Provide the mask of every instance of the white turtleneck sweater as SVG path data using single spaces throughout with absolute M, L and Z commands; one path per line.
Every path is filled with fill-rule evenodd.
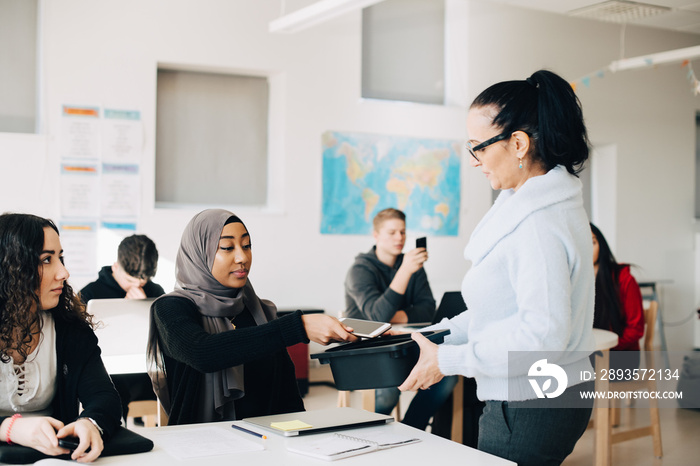
M 482 400 L 520 401 L 537 398 L 528 378 L 528 374 L 535 352 L 545 352 L 548 362 L 557 364 L 567 372 L 569 387 L 580 382 L 580 370 L 592 370 L 588 357 L 594 348 L 593 334 L 594 284 L 591 231 L 583 205 L 580 181 L 560 166 L 543 175 L 528 179 L 517 192 L 505 189 L 475 229 L 465 250 L 465 258 L 473 262 L 462 283 L 462 293 L 469 310 L 450 320 L 444 320 L 429 329 L 446 328 L 452 332 L 439 347 L 438 358 L 440 371 L 446 375 L 461 374 L 477 380 L 477 396 Z

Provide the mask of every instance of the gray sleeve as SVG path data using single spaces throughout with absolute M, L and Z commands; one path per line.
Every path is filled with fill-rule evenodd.
M 397 293 L 388 287 L 381 289 L 385 286 L 373 271 L 367 266 L 360 264 L 353 264 L 346 277 L 345 287 L 347 306 L 346 316 L 354 318 L 376 321 L 389 322 L 401 305 L 403 295 Z

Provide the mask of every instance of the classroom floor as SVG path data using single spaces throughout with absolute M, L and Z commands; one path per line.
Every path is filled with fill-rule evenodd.
M 613 445 L 612 466 L 684 466 L 698 464 L 698 444 L 700 437 L 700 411 L 664 408 L 660 410 L 663 450 L 664 456 L 660 459 L 654 458 L 651 436 Z M 309 391 L 304 398 L 305 408 L 309 410 L 337 407 L 338 391 L 331 386 L 319 384 L 310 386 Z M 594 432 L 590 428 L 578 442 L 573 452 L 564 462 L 564 466 L 593 466 L 593 446 Z M 648 424 L 648 409 L 625 409 L 621 420 L 622 426 L 642 426 Z M 310 368 L 310 382 L 333 381 L 328 365 Z M 401 397 L 401 408 L 404 413 L 414 394 L 405 392 Z M 361 396 L 359 392 L 352 392 L 350 406 L 361 407 Z M 129 419 L 129 427 L 137 431 L 141 429 Z

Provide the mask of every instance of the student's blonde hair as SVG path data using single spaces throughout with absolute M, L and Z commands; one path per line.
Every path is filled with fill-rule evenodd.
M 392 208 L 386 208 L 378 213 L 373 220 L 373 229 L 378 232 L 384 222 L 391 219 L 399 219 L 405 222 L 406 217 L 404 213 L 400 210 Z

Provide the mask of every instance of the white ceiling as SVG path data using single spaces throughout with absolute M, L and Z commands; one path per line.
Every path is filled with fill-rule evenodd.
M 700 34 L 700 2 L 691 0 L 641 0 L 637 2 L 672 8 L 670 11 L 653 16 L 626 23 L 672 30 L 689 33 Z M 604 0 L 481 0 L 506 4 L 528 9 L 541 10 L 553 13 L 567 15 L 570 11 L 606 2 Z
M 700 0 L 637 0 L 636 3 L 670 8 L 672 10 L 652 16 L 631 21 L 626 24 L 633 24 L 695 34 L 700 34 Z M 488 2 L 506 4 L 528 9 L 545 11 L 556 14 L 568 15 L 571 11 L 600 4 L 607 3 L 607 0 L 480 0 Z M 280 15 L 288 14 L 307 6 L 322 2 L 318 0 L 267 0 L 280 2 L 281 8 Z

